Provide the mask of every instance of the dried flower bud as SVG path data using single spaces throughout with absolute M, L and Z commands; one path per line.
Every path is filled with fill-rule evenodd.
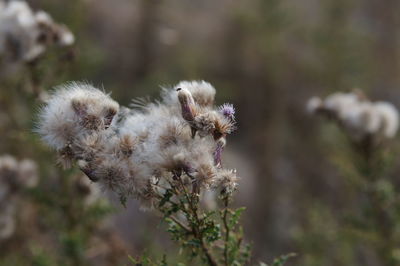
M 220 138 L 217 142 L 216 148 L 213 155 L 214 155 L 214 162 L 216 166 L 220 166 L 222 161 L 222 153 L 224 148 L 226 144 L 226 139 L 224 138 Z
M 236 174 L 236 170 L 231 170 L 223 169 L 218 172 L 217 177 L 219 185 L 221 188 L 221 194 L 227 194 L 229 195 L 233 193 L 237 188 L 238 183 L 237 183 L 239 178 L 238 178 Z
M 193 110 L 194 106 L 194 102 L 193 98 L 191 94 L 188 90 L 179 88 L 177 89 L 178 93 L 178 98 L 181 105 L 182 117 L 187 121 L 192 122 L 194 119 L 194 112 Z

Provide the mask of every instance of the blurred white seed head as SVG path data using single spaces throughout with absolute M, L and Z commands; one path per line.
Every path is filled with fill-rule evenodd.
M 398 111 L 392 104 L 385 102 L 371 102 L 363 95 L 361 91 L 355 91 L 348 93 L 335 93 L 327 97 L 324 100 L 314 97 L 310 99 L 307 105 L 308 110 L 315 113 L 317 111 L 322 114 L 337 121 L 340 126 L 355 140 L 360 141 L 368 137 L 372 137 L 377 140 L 393 138 L 396 134 L 398 129 Z
M 0 158 L 0 240 L 8 239 L 15 232 L 16 206 L 23 197 L 21 190 L 25 188 L 31 188 L 37 185 L 38 179 L 37 165 L 34 161 L 27 159 L 20 161 L 9 155 L 2 155 Z
M 67 27 L 58 24 L 54 22 L 50 15 L 43 11 L 34 12 L 25 1 L 15 1 L 1 2 L 0 9 L 0 54 L 4 56 L 11 61 L 16 62 L 20 61 L 29 62 L 35 60 L 44 53 L 47 47 L 53 44 L 64 46 L 70 45 L 74 43 L 74 37 Z
M 34 161 L 27 159 L 21 160 L 23 161 L 18 161 L 13 157 L 9 155 L 0 156 L 0 182 L 3 187 L 10 187 L 6 191 L 14 190 L 20 188 L 30 188 L 36 186 L 38 182 L 38 172 L 37 165 Z

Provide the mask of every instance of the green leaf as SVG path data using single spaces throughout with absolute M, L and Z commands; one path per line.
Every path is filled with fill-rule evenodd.
M 239 208 L 232 212 L 231 216 L 229 220 L 229 225 L 228 223 L 229 228 L 233 228 L 238 222 L 243 212 L 246 208 L 244 207 L 240 207 L 242 208 Z
M 215 225 L 216 224 L 212 223 L 207 226 L 207 227 L 203 229 L 203 232 L 206 238 L 207 242 L 213 242 L 219 239 L 220 239 L 221 235 L 220 230 L 220 226 L 219 224 Z

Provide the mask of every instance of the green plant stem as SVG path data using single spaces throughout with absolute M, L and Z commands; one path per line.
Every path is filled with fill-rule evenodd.
M 225 228 L 225 232 L 224 251 L 224 261 L 226 266 L 230 265 L 229 264 L 228 255 L 228 248 L 230 232 L 230 228 L 229 228 L 227 219 L 228 213 L 228 207 L 229 201 L 228 197 L 225 197 L 224 200 L 224 208 L 225 206 L 223 213 L 223 223 Z
M 216 260 L 211 253 L 206 244 L 204 240 L 204 236 L 202 232 L 199 228 L 201 221 L 198 214 L 197 204 L 193 202 L 193 199 L 196 198 L 198 199 L 198 194 L 189 194 L 181 178 L 182 177 L 177 177 L 178 181 L 181 186 L 184 195 L 188 202 L 188 208 L 189 206 L 188 210 L 183 203 L 183 206 L 182 206 L 185 212 L 193 217 L 196 223 L 190 222 L 190 225 L 192 230 L 193 236 L 200 241 L 201 247 L 202 250 L 206 257 L 209 264 L 210 265 L 214 266 L 218 266 L 218 264 Z
M 396 265 L 391 256 L 391 252 L 393 248 L 393 242 L 392 233 L 393 229 L 390 220 L 385 211 L 385 207 L 382 204 L 376 192 L 373 188 L 374 184 L 378 179 L 376 175 L 375 167 L 377 158 L 374 155 L 374 150 L 372 145 L 371 140 L 367 140 L 364 144 L 364 149 L 360 151 L 364 162 L 364 174 L 362 170 L 360 174 L 363 174 L 368 184 L 366 193 L 368 197 L 371 201 L 372 207 L 372 211 L 374 221 L 374 225 L 381 239 L 382 243 L 380 246 L 378 253 L 386 265 L 391 266 Z
M 171 215 L 169 218 L 184 230 L 189 233 L 192 233 L 192 230 L 184 224 L 183 223 L 179 221 L 179 219 Z

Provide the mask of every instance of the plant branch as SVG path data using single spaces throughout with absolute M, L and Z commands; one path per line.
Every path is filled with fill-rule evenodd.
M 183 229 L 187 232 L 190 233 L 192 233 L 192 230 L 184 224 L 183 223 L 179 221 L 179 219 L 171 215 L 169 218 Z
M 228 225 L 227 217 L 228 213 L 228 207 L 229 201 L 228 197 L 225 197 L 224 200 L 224 207 L 225 207 L 223 211 L 223 222 L 225 230 L 225 234 L 224 249 L 224 261 L 226 266 L 230 265 L 229 264 L 228 255 L 228 247 L 229 241 L 230 229 Z
M 198 197 L 198 193 L 190 195 L 189 194 L 181 178 L 182 177 L 177 177 L 178 181 L 181 186 L 185 196 L 188 202 L 189 210 L 190 210 L 189 214 L 191 214 L 195 221 L 195 223 L 191 222 L 190 223 L 194 237 L 198 239 L 200 242 L 202 251 L 203 251 L 207 259 L 209 264 L 213 266 L 218 266 L 217 262 L 214 258 L 207 246 L 204 240 L 204 236 L 202 231 L 199 228 L 200 224 L 202 223 L 199 217 L 196 203 L 193 202 L 193 196 Z

